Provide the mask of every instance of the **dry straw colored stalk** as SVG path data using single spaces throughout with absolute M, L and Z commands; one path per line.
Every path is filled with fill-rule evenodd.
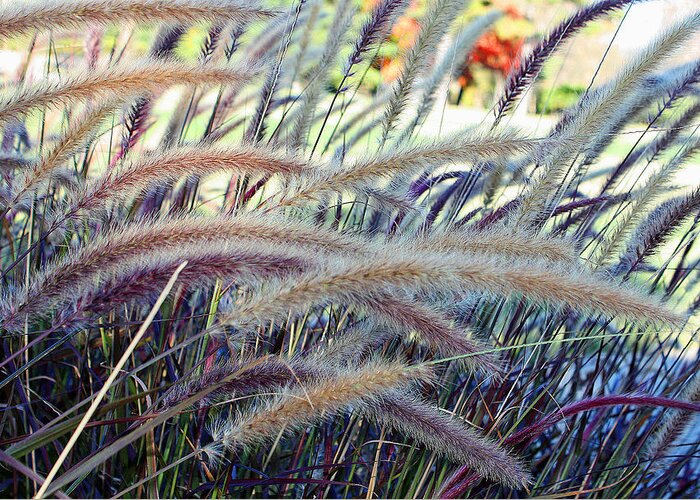
M 126 350 L 113 368 L 112 372 L 86 412 L 81 419 L 67 444 L 62 451 L 34 498 L 39 499 L 43 498 L 52 482 L 58 473 L 87 424 L 110 389 L 123 368 L 129 360 L 140 341 L 148 330 L 160 307 L 177 281 L 179 274 L 187 265 L 186 261 L 179 265 L 160 294 L 156 303 L 137 332 Z

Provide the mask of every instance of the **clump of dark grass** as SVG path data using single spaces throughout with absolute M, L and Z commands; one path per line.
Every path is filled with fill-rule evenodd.
M 495 497 L 546 496 L 667 497 L 699 495 L 698 434 L 689 422 L 699 410 L 695 313 L 698 306 L 698 186 L 677 187 L 675 175 L 697 160 L 698 61 L 667 70 L 663 64 L 700 29 L 700 13 L 693 13 L 654 39 L 609 82 L 596 82 L 547 134 L 536 137 L 503 127 L 504 120 L 558 49 L 591 22 L 632 5 L 630 0 L 605 0 L 583 7 L 558 26 L 512 69 L 489 127 L 468 125 L 445 138 L 420 137 L 445 81 L 460 72 L 476 39 L 502 14 L 495 10 L 461 27 L 462 1 L 429 0 L 415 43 L 401 55 L 401 77 L 369 96 L 362 79 L 407 3 L 384 0 L 362 15 L 349 0 L 330 5 L 310 0 L 275 5 L 215 0 L 74 0 L 0 8 L 0 36 L 27 42 L 27 57 L 44 57 L 46 73 L 4 82 L 0 103 L 2 128 L 0 260 L 2 264 L 0 392 L 3 402 L 0 436 L 1 487 L 7 496 L 152 497 Z M 611 166 L 602 154 L 648 114 L 635 143 Z M 147 48 L 137 45 L 136 25 L 149 25 Z M 66 47 L 84 47 L 86 51 L 65 58 Z M 74 38 L 87 26 L 84 45 Z M 187 56 L 183 45 L 201 44 Z M 318 48 L 314 30 L 326 41 Z

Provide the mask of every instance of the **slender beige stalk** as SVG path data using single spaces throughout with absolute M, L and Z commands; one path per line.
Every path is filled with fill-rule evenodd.
M 110 375 L 96 396 L 75 430 L 50 471 L 41 487 L 34 498 L 39 499 L 43 498 L 49 487 L 83 431 L 107 393 L 136 348 L 147 331 L 163 303 L 169 294 L 174 285 L 180 273 L 186 267 L 187 263 L 186 260 L 178 267 L 161 293 L 153 307 L 120 359 L 113 368 Z
M 0 122 L 19 116 L 39 107 L 61 105 L 70 105 L 78 101 L 93 100 L 98 102 L 113 99 L 118 102 L 125 102 L 137 96 L 153 93 L 173 85 L 243 85 L 259 73 L 259 67 L 219 67 L 211 65 L 186 64 L 174 61 L 159 61 L 147 60 L 136 63 L 124 64 L 94 71 L 76 71 L 70 76 L 60 81 L 48 81 L 24 88 L 3 92 L 0 96 Z
M 41 31 L 76 28 L 88 24 L 97 24 L 154 22 L 190 24 L 198 21 L 215 22 L 246 22 L 270 17 L 273 13 L 252 3 L 221 0 L 33 0 L 29 1 L 21 0 L 16 2 L 8 2 L 0 10 L 0 37 L 23 34 L 34 30 Z
M 212 432 L 213 438 L 212 448 L 234 449 L 271 440 L 283 432 L 287 433 L 302 426 L 312 425 L 339 412 L 358 406 L 371 405 L 373 400 L 381 393 L 394 389 L 405 387 L 418 380 L 423 381 L 431 379 L 431 372 L 419 365 L 410 366 L 396 362 L 377 362 L 358 369 L 349 369 L 332 377 L 298 389 L 289 390 L 275 401 L 261 408 L 255 408 L 232 421 L 226 421 L 215 427 Z

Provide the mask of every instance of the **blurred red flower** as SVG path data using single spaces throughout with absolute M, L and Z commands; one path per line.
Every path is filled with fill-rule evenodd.
M 476 43 L 471 53 L 468 57 L 468 63 L 461 75 L 458 79 L 458 83 L 463 87 L 468 85 L 474 79 L 470 70 L 471 65 L 477 63 L 487 68 L 500 72 L 503 76 L 507 76 L 519 63 L 524 41 L 523 37 L 503 38 L 494 30 L 491 30 L 483 35 Z M 522 19 L 523 15 L 515 7 L 511 6 L 504 9 L 505 16 L 512 19 Z

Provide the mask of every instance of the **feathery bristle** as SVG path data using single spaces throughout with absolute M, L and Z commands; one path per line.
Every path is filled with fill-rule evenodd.
M 351 0 L 341 0 L 337 6 L 335 16 L 332 24 L 328 31 L 328 37 L 327 44 L 314 71 L 314 79 L 305 90 L 302 95 L 294 125 L 290 132 L 291 136 L 288 140 L 291 151 L 296 151 L 303 147 L 314 117 L 318 103 L 322 96 L 323 86 L 338 56 L 338 52 L 350 27 L 357 9 Z
M 309 381 L 321 375 L 322 371 L 317 368 L 312 367 L 302 359 L 296 359 L 288 361 L 282 360 L 276 357 L 268 357 L 264 362 L 256 364 L 250 368 L 242 371 L 236 378 L 230 375 L 237 372 L 248 363 L 235 363 L 229 362 L 203 372 L 173 386 L 161 402 L 161 407 L 166 408 L 174 406 L 181 401 L 189 398 L 209 387 L 214 385 L 218 386 L 216 391 L 207 395 L 204 403 L 210 402 L 223 398 L 231 398 L 263 392 L 268 392 L 274 389 L 296 384 L 306 385 Z
M 353 67 L 361 62 L 363 55 L 378 41 L 386 34 L 396 18 L 407 5 L 406 0 L 382 0 L 377 3 L 366 22 L 363 25 L 361 29 L 345 67 L 344 74 L 349 76 Z
M 653 174 L 639 190 L 633 194 L 630 208 L 618 218 L 610 234 L 603 239 L 595 255 L 596 263 L 605 264 L 621 247 L 625 236 L 630 233 L 640 220 L 650 204 L 656 200 L 669 186 L 673 175 L 690 159 L 700 150 L 700 136 L 689 138 L 687 144 L 669 161 Z

